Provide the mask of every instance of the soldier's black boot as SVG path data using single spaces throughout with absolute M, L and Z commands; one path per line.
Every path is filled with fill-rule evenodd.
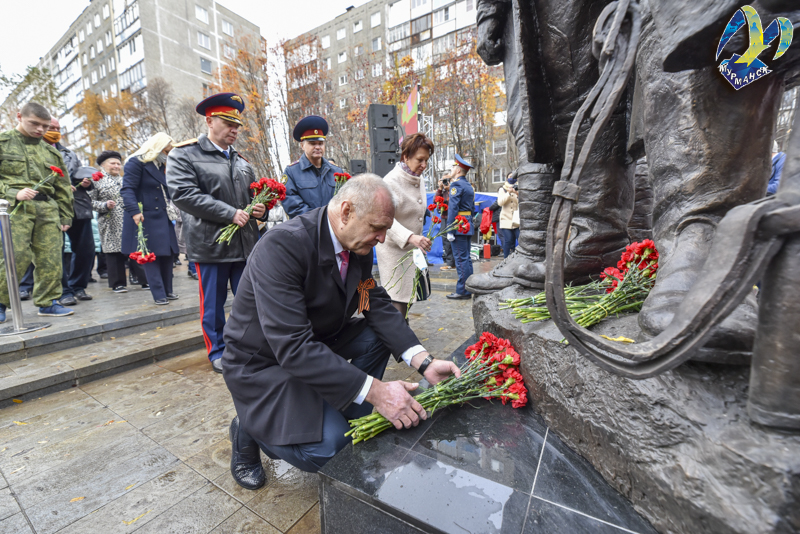
M 229 433 L 232 446 L 231 463 L 231 475 L 240 486 L 253 491 L 263 486 L 267 479 L 261 461 L 260 448 L 255 440 L 240 427 L 238 415 L 232 421 Z
M 519 190 L 520 235 L 517 249 L 489 272 L 470 276 L 466 283 L 467 290 L 475 294 L 488 294 L 505 288 L 515 283 L 514 278 L 515 273 L 521 266 L 544 261 L 545 255 L 546 234 L 552 200 L 552 188 L 558 177 L 551 165 L 532 163 L 522 163 L 517 171 Z

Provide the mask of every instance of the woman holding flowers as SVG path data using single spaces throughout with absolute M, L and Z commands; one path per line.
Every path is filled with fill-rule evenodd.
M 425 252 L 430 251 L 432 243 L 430 239 L 422 234 L 425 215 L 427 208 L 427 198 L 424 182 L 421 177 L 434 150 L 434 143 L 421 132 L 406 137 L 401 146 L 401 160 L 391 172 L 384 177 L 384 182 L 392 192 L 396 201 L 395 216 L 392 227 L 387 231 L 385 242 L 377 245 L 376 250 L 380 275 L 394 306 L 405 316 L 414 290 L 414 271 L 411 266 L 413 260 L 410 256 L 404 260 L 402 266 L 397 266 L 405 253 L 416 247 Z M 404 276 L 397 281 L 397 277 L 390 283 L 394 273 L 406 271 L 411 272 L 412 276 Z
M 121 253 L 122 233 L 125 214 L 120 192 L 122 187 L 122 157 L 119 152 L 107 150 L 98 155 L 96 161 L 101 170 L 93 176 L 94 188 L 89 191 L 93 209 L 99 214 L 98 225 L 102 251 L 106 256 L 108 271 L 108 285 L 115 293 L 122 293 L 127 292 L 127 281 L 125 267 L 127 255 Z M 131 269 L 142 284 L 146 284 L 146 278 L 143 268 L 131 261 Z
M 154 301 L 158 305 L 164 305 L 178 297 L 173 291 L 172 283 L 173 255 L 178 253 L 178 244 L 171 218 L 168 213 L 166 200 L 170 197 L 166 185 L 165 167 L 167 156 L 173 145 L 173 140 L 165 133 L 159 132 L 147 140 L 125 163 L 121 193 L 125 214 L 123 225 L 121 251 L 143 265 Z M 141 252 L 155 254 L 154 258 L 149 255 L 136 254 Z

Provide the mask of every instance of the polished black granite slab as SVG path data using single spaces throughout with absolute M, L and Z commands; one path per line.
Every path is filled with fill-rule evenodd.
M 479 401 L 468 407 L 449 408 L 438 412 L 415 428 L 401 431 L 391 430 L 369 441 L 347 446 L 320 471 L 320 501 L 323 533 L 372 533 L 431 532 L 491 534 L 498 533 L 655 533 L 654 529 L 637 513 L 626 499 L 607 484 L 591 465 L 565 445 L 530 407 L 515 410 L 498 402 Z M 463 350 L 474 340 L 469 340 L 453 354 L 463 360 Z

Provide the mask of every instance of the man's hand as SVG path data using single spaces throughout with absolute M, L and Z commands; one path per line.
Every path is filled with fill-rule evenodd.
M 424 409 L 408 392 L 417 388 L 419 384 L 396 381 L 385 383 L 375 379 L 365 399 L 373 405 L 381 415 L 385 417 L 394 425 L 396 429 L 409 428 L 418 424 L 420 419 L 426 419 L 427 415 Z
M 116 204 L 116 202 L 112 200 L 110 200 L 106 202 L 107 209 L 109 209 L 110 210 L 115 208 Z
M 264 203 L 259 203 L 254 205 L 251 216 L 255 218 L 261 218 L 265 215 L 266 211 L 266 207 Z
M 69 230 L 70 226 L 71 225 L 61 225 L 60 227 L 62 232 L 65 232 Z
M 35 197 L 37 193 L 35 190 L 28 188 L 23 188 L 18 192 L 16 196 L 16 200 L 21 201 L 31 200 Z
M 240 227 L 244 227 L 247 223 L 250 217 L 245 211 L 241 210 L 237 210 L 232 220 L 233 223 Z
M 426 380 L 432 385 L 437 384 L 449 376 L 454 374 L 458 379 L 461 375 L 460 369 L 451 361 L 441 360 L 434 359 L 428 366 L 423 375 Z M 424 360 L 430 354 L 427 352 L 420 352 L 413 357 L 410 362 L 411 367 L 418 369 Z
M 87 188 L 91 186 L 91 180 L 87 178 L 83 178 L 80 184 L 80 185 L 85 188 Z
M 144 218 L 142 213 L 138 213 L 140 214 L 137 214 L 132 217 L 134 221 L 137 226 L 140 225 Z
M 424 236 L 420 235 L 413 235 L 408 238 L 408 243 L 418 248 L 424 252 L 430 251 L 432 243 L 430 239 Z

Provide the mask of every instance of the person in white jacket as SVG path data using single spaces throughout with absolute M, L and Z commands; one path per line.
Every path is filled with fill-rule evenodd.
M 509 254 L 515 250 L 517 241 L 519 237 L 519 201 L 518 194 L 514 186 L 516 179 L 509 174 L 507 181 L 498 191 L 498 204 L 501 208 L 500 220 L 499 224 L 504 258 L 509 256 Z

